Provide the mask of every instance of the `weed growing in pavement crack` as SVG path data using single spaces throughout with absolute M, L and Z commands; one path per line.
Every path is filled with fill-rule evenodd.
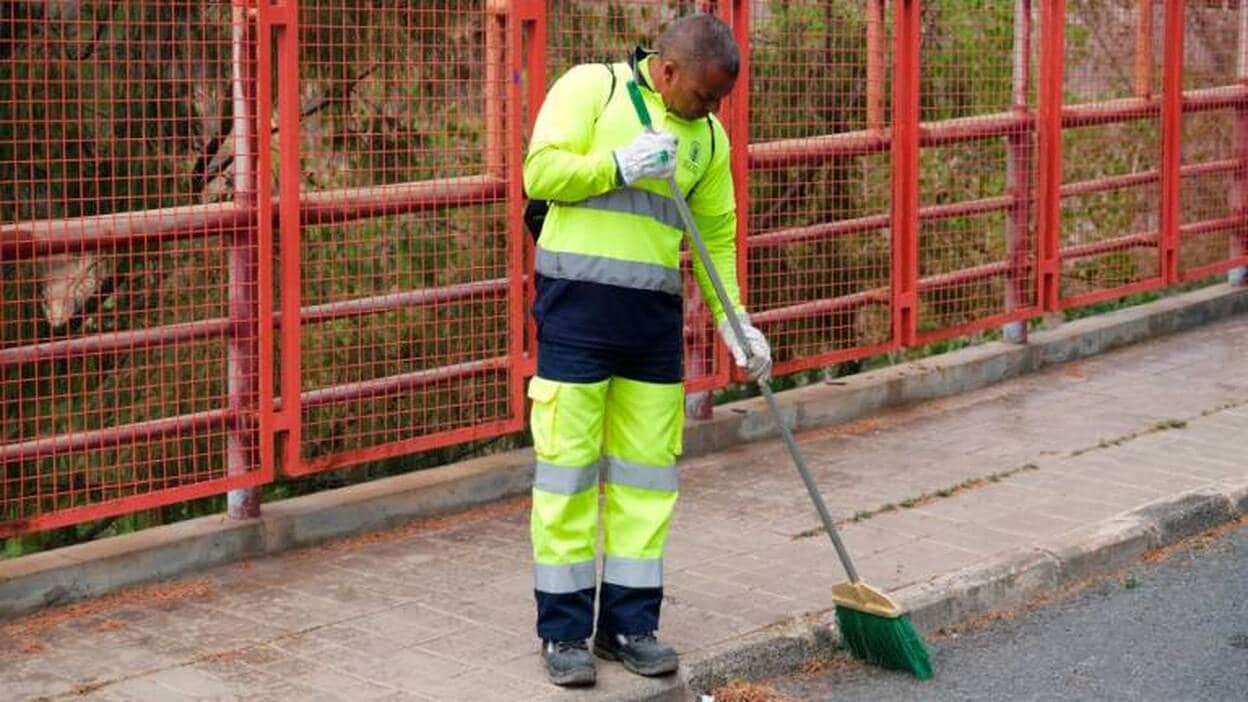
M 861 522 L 882 514 L 903 509 L 910 509 L 943 498 L 948 498 L 962 492 L 979 488 L 991 483 L 997 483 L 1022 472 L 1038 470 L 1038 466 L 1033 463 L 1028 463 L 1016 468 L 962 481 L 956 485 L 948 486 L 916 496 L 904 499 L 896 503 L 886 503 L 873 510 L 855 512 L 852 517 L 840 521 L 838 525 Z M 795 534 L 790 538 L 794 540 L 815 536 L 824 533 L 823 527 L 815 527 Z
M 1206 417 L 1219 412 L 1240 407 L 1248 403 L 1248 401 L 1231 401 L 1209 409 L 1203 410 L 1200 414 L 1201 417 Z
M 1070 452 L 1069 457 L 1078 456 L 1093 450 L 1108 448 L 1112 446 L 1120 446 L 1127 442 L 1146 435 L 1169 430 L 1187 428 L 1188 420 L 1173 418 L 1167 418 L 1156 422 L 1149 428 L 1110 439 L 1102 439 L 1094 446 L 1087 447 Z M 1202 410 L 1198 416 L 1205 417 L 1224 411 L 1241 407 L 1248 404 L 1248 400 L 1226 402 L 1212 408 Z
M 1168 418 L 1156 422 L 1147 429 L 1108 439 L 1101 439 L 1096 445 L 1075 450 L 1070 452 L 1069 457 L 1076 457 L 1094 450 L 1105 449 L 1114 446 L 1120 446 L 1128 442 L 1146 435 L 1174 429 L 1182 429 L 1188 426 L 1188 420 L 1173 418 Z M 1203 412 L 1201 416 L 1209 416 Z
M 1187 421 L 1173 418 L 1169 418 L 1158 422 L 1153 427 L 1153 431 L 1163 431 L 1171 429 L 1181 429 L 1187 427 Z

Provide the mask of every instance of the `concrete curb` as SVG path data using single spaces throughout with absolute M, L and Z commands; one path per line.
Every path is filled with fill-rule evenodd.
M 934 631 L 954 626 L 986 613 L 1021 606 L 1036 597 L 1095 576 L 1117 572 L 1135 563 L 1150 550 L 1163 547 L 1248 515 L 1248 479 L 1241 482 L 1226 481 L 1216 489 L 1205 488 L 1162 499 L 1094 525 L 1073 530 L 1047 543 L 890 593 L 921 631 Z M 681 676 L 664 695 L 634 697 L 640 700 L 697 699 L 699 695 L 739 679 L 757 679 L 793 673 L 811 659 L 837 651 L 841 645 L 831 609 L 799 621 L 782 623 L 707 651 L 696 652 L 682 668 Z
M 518 450 L 266 505 L 262 519 L 238 522 L 214 516 L 0 562 L 0 621 L 49 606 L 97 596 L 125 587 L 159 580 L 229 562 L 313 544 L 526 494 L 531 486 L 533 459 L 530 450 Z M 782 421 L 801 430 L 854 420 L 885 409 L 967 392 L 1052 365 L 1097 354 L 1248 311 L 1248 289 L 1219 285 L 1140 306 L 1068 323 L 1056 330 L 1033 333 L 1027 346 L 993 343 L 842 379 L 835 385 L 815 385 L 781 393 Z M 691 457 L 774 436 L 777 430 L 761 397 L 720 407 L 712 420 L 690 422 L 685 431 L 685 455 Z M 1183 516 L 1174 516 L 1164 529 L 1183 529 L 1221 516 L 1219 510 L 1197 500 Z M 1240 492 L 1233 500 L 1241 512 L 1248 493 Z

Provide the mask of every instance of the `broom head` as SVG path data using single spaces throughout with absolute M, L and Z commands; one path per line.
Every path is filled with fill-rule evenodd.
M 882 667 L 910 672 L 918 679 L 929 679 L 932 673 L 928 652 L 924 643 L 908 618 L 894 602 L 880 591 L 865 584 L 845 582 L 833 586 L 836 619 L 845 644 L 854 656 Z

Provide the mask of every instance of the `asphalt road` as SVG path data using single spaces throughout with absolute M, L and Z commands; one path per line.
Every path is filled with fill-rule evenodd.
M 922 683 L 905 676 L 842 663 L 815 675 L 799 675 L 766 683 L 778 693 L 798 700 L 1065 700 L 1248 701 L 1248 527 L 1242 526 L 1215 538 L 1203 539 L 1199 547 L 1182 549 L 1164 561 L 1140 564 L 1130 572 L 1065 599 L 1024 612 L 1017 617 L 933 641 L 935 678 Z

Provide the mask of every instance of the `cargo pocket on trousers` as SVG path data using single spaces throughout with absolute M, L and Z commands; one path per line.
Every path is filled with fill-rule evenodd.
M 674 457 L 678 458 L 683 452 L 683 430 L 685 419 L 684 401 L 682 400 L 673 420 L 673 425 L 669 439 L 669 443 L 670 449 Z
M 530 424 L 535 451 L 539 457 L 554 455 L 558 450 L 556 442 L 557 398 L 560 387 L 559 383 L 535 376 L 529 381 L 528 396 L 532 401 Z

